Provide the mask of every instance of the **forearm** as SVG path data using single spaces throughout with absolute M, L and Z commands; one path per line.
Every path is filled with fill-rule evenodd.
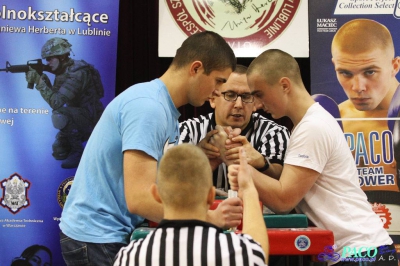
M 129 211 L 134 214 L 136 214 L 149 220 L 155 222 L 160 222 L 163 218 L 163 209 L 162 204 L 161 204 L 154 200 L 154 199 L 151 195 L 149 190 L 148 193 L 142 193 L 133 198 L 131 198 L 129 203 L 127 203 L 129 207 Z
M 283 167 L 281 164 L 277 163 L 272 163 L 261 154 L 258 155 L 260 156 L 255 156 L 256 159 L 254 161 L 250 161 L 249 164 L 251 165 L 260 172 L 269 176 L 275 179 L 279 179 L 282 172 Z
M 260 207 L 258 194 L 256 189 L 254 187 L 245 190 L 242 195 L 243 205 L 243 227 L 242 232 L 249 235 L 256 241 L 260 244 L 263 249 L 266 256 L 266 264 L 268 261 L 269 248 L 269 244 L 268 237 L 266 227 L 263 217 L 261 207 Z
M 282 172 L 283 166 L 279 164 L 275 163 L 271 163 L 268 168 L 268 169 L 263 172 L 265 174 L 275 179 L 279 180 L 280 176 Z
M 47 76 L 48 75 L 42 74 L 42 78 L 38 84 L 36 85 L 36 89 L 40 92 L 43 99 L 49 104 L 52 109 L 57 109 L 61 107 L 71 99 L 75 97 L 75 91 L 70 91 L 71 90 L 63 89 L 64 84 L 58 89 L 54 89 L 50 82 L 50 81 Z M 68 93 L 66 94 L 60 93 L 60 91 L 67 91 Z M 72 88 L 72 90 L 74 90 L 77 88 Z M 68 82 L 63 82 L 66 83 Z
M 157 161 L 142 151 L 134 150 L 129 150 L 124 152 L 124 186 L 125 198 L 129 212 L 136 214 L 155 222 L 159 222 L 163 217 L 163 212 L 162 205 L 154 199 L 151 193 L 151 187 L 156 182 L 157 166 Z
M 261 173 L 255 169 L 253 171 L 253 181 L 263 204 L 276 213 L 287 213 L 291 211 L 295 206 L 288 194 L 286 196 L 284 190 L 280 181 L 269 176 Z
M 223 161 L 218 158 L 210 159 L 209 157 L 209 161 L 212 171 L 216 170 L 222 162 Z
M 45 101 L 49 104 L 52 109 L 57 109 L 63 106 L 68 100 L 68 98 L 61 94 L 53 91 L 51 89 L 48 89 L 40 91 L 41 95 Z

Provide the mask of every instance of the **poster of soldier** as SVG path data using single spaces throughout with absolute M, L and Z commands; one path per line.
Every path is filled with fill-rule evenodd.
M 29 259 L 26 254 L 42 254 L 42 265 L 65 265 L 61 257 L 58 226 L 63 205 L 66 199 L 87 140 L 105 107 L 115 96 L 116 63 L 118 28 L 118 1 L 59 1 L 14 1 L 4 0 L 0 5 L 0 90 L 0 231 L 2 243 L 0 247 L 0 265 L 8 265 Z M 44 263 L 49 260 L 53 261 L 49 264 Z

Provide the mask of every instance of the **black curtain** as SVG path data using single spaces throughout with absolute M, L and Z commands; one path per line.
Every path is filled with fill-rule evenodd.
M 161 76 L 167 69 L 173 58 L 168 58 L 158 57 L 158 0 L 147 0 L 143 1 L 127 0 L 120 0 L 119 17 L 118 46 L 117 60 L 116 87 L 116 96 L 130 86 L 137 83 L 148 81 Z M 207 102 L 201 107 L 196 108 L 189 105 L 182 106 L 179 110 L 181 113 L 180 121 L 213 111 Z M 310 62 L 309 58 L 296 58 L 301 70 L 303 80 L 306 87 L 310 92 Z M 290 128 L 292 125 L 290 120 L 285 117 L 275 121 Z M 236 62 L 248 66 L 254 58 L 238 58 Z M 261 111 L 264 115 L 269 116 Z

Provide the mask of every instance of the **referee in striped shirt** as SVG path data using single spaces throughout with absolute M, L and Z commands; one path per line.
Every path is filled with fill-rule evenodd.
M 154 199 L 163 204 L 164 212 L 164 218 L 160 223 L 157 228 L 143 239 L 133 241 L 127 246 L 121 249 L 115 259 L 114 266 L 132 266 L 136 265 L 149 266 L 163 265 L 168 266 L 215 265 L 267 265 L 269 246 L 267 232 L 260 208 L 258 194 L 249 173 L 245 173 L 247 163 L 245 150 L 241 149 L 240 158 L 241 172 L 239 172 L 238 193 L 243 202 L 243 230 L 241 235 L 233 232 L 225 233 L 219 228 L 207 222 L 207 212 L 215 197 L 215 188 L 212 184 L 211 168 L 206 156 L 200 148 L 190 144 L 182 144 L 168 150 L 160 162 L 157 178 L 157 185 L 153 185 L 151 190 Z
M 276 123 L 264 117 L 257 113 L 253 113 L 256 109 L 253 95 L 251 95 L 246 76 L 247 67 L 242 65 L 237 65 L 235 71 L 231 73 L 226 83 L 221 86 L 221 96 L 215 98 L 210 100 L 211 107 L 214 108 L 214 112 L 204 116 L 202 115 L 197 118 L 187 120 L 180 123 L 180 143 L 189 143 L 200 146 L 208 157 L 213 171 L 213 184 L 216 186 L 218 195 L 224 195 L 229 189 L 229 184 L 227 176 L 227 160 L 231 162 L 238 163 L 238 157 L 239 145 L 245 147 L 248 158 L 248 163 L 261 172 L 278 179 L 282 171 L 283 160 L 288 143 L 290 134 L 287 128 Z M 240 129 L 240 135 L 234 138 L 235 143 L 226 147 L 233 148 L 226 151 L 225 155 L 214 145 L 210 143 L 213 135 L 217 133 L 216 125 Z

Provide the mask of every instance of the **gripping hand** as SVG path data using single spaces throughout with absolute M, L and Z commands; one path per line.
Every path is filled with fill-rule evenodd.
M 37 70 L 31 69 L 27 72 L 26 73 L 26 81 L 29 83 L 38 85 L 36 84 L 38 84 L 40 80 L 40 75 L 35 71 Z
M 28 87 L 32 89 L 33 88 L 33 84 L 36 84 L 36 89 L 40 91 L 44 90 L 48 87 L 51 87 L 50 82 L 50 81 L 47 75 L 43 73 L 41 76 L 37 73 L 37 71 L 31 68 L 30 69 L 27 73 L 26 71 L 26 80 L 28 83 Z
M 218 133 L 214 134 L 210 140 L 210 143 L 219 149 L 221 156 L 222 161 L 227 165 L 229 165 L 233 163 L 234 162 L 227 159 L 225 154 L 226 148 L 225 149 L 226 140 L 228 139 L 228 135 L 225 130 L 222 126 L 217 125 L 216 128 L 217 131 L 218 129 Z

